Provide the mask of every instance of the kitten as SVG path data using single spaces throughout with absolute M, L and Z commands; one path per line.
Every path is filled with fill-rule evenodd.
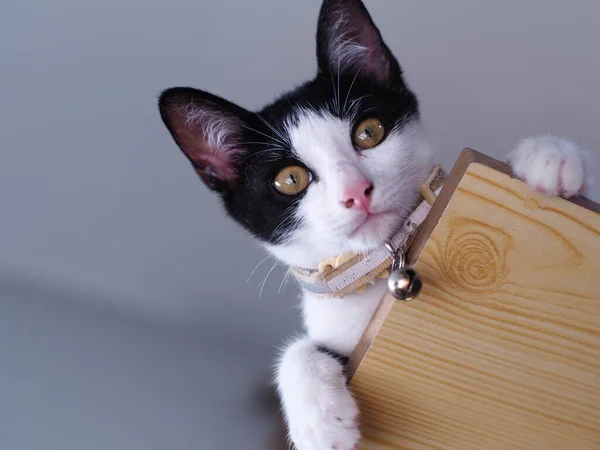
M 401 69 L 360 0 L 325 0 L 320 11 L 317 35 L 318 70 L 315 78 L 254 113 L 210 93 L 190 88 L 171 88 L 161 95 L 159 105 L 162 118 L 172 136 L 205 184 L 220 195 L 228 214 L 262 242 L 271 253 L 289 266 L 313 267 L 326 258 L 350 252 L 362 252 L 380 247 L 398 228 L 418 198 L 418 186 L 430 172 L 435 154 L 421 125 L 417 98 L 404 81 Z M 276 380 L 290 436 L 298 450 L 336 449 L 345 450 L 354 448 L 359 438 L 357 406 L 345 382 L 343 359 L 351 354 L 385 291 L 385 281 L 379 281 L 362 292 L 339 298 L 322 299 L 304 291 L 302 302 L 306 334 L 288 345 L 278 364 Z M 508 156 L 516 174 L 534 188 L 565 197 L 587 193 L 593 184 L 587 155 L 572 144 L 556 138 L 546 137 L 525 140 Z

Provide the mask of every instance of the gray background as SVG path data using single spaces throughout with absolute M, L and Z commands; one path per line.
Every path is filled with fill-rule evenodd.
M 247 283 L 246 279 L 265 253 L 219 211 L 218 202 L 201 185 L 159 121 L 155 98 L 162 89 L 175 85 L 191 85 L 213 91 L 249 108 L 258 108 L 282 91 L 310 77 L 315 70 L 314 37 L 319 1 L 113 0 L 92 3 L 75 0 L 4 0 L 0 8 L 0 355 L 0 450 L 151 449 L 266 449 L 278 431 L 276 409 L 263 390 L 277 344 L 299 330 L 293 283 L 278 293 L 284 270 L 275 267 L 260 299 L 258 286 L 275 262 L 265 261 Z M 400 60 L 411 85 L 420 96 L 425 123 L 442 154 L 441 160 L 449 169 L 461 148 L 471 146 L 500 159 L 520 137 L 548 131 L 573 139 L 598 155 L 600 118 L 598 41 L 600 5 L 590 1 L 371 0 L 367 3 L 386 40 Z

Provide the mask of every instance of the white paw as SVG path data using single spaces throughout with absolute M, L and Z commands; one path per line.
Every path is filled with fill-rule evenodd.
M 323 385 L 311 405 L 305 405 L 301 414 L 290 414 L 288 420 L 290 437 L 298 450 L 354 450 L 360 438 L 360 433 L 358 429 L 358 410 L 354 400 L 347 389 L 339 389 L 331 385 Z
M 564 139 L 548 136 L 525 138 L 508 156 L 508 160 L 512 167 L 514 174 L 525 182 L 531 187 L 541 192 L 566 198 L 587 194 L 591 190 L 593 183 L 591 168 L 591 160 L 588 154 L 574 144 Z
M 346 379 L 342 372 L 342 366 L 330 356 L 318 351 L 314 345 L 308 341 L 299 341 L 288 348 L 281 362 L 277 377 L 290 437 L 297 450 L 351 450 L 355 449 L 360 437 L 358 426 L 358 409 L 355 401 L 346 385 Z

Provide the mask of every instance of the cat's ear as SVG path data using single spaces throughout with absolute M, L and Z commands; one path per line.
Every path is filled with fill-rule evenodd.
M 250 113 L 242 108 L 224 99 L 206 92 L 190 88 L 172 88 L 163 92 L 159 99 L 159 110 L 164 123 L 175 141 L 208 187 L 214 190 L 222 190 L 229 183 L 234 182 L 238 175 L 235 166 L 235 161 L 244 151 L 242 140 L 245 123 L 245 119 Z
M 317 55 L 319 70 L 323 72 L 337 74 L 338 72 L 347 73 L 354 76 L 358 70 L 364 75 L 373 79 L 385 87 L 399 87 L 402 83 L 402 73 L 398 62 L 384 42 L 380 33 L 361 0 L 324 0 L 320 12 L 317 34 Z

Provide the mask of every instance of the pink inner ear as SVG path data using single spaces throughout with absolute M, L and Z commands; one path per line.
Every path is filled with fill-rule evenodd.
M 353 71 L 360 70 L 384 84 L 389 83 L 393 70 L 392 65 L 395 61 L 388 59 L 393 57 L 388 53 L 377 28 L 373 23 L 363 4 L 357 0 L 332 0 L 325 10 L 326 21 L 319 26 L 327 26 L 327 46 L 330 69 L 336 70 L 339 65 L 340 61 L 346 70 Z
M 221 180 L 232 180 L 236 178 L 236 171 L 233 164 L 235 156 L 239 151 L 236 145 L 238 138 L 237 134 L 239 125 L 236 118 L 225 115 L 221 110 L 188 106 L 174 111 L 174 116 L 177 120 L 172 122 L 178 142 L 181 148 L 196 168 L 201 172 L 205 169 L 209 169 L 210 173 Z
M 198 166 L 211 169 L 217 177 L 223 180 L 231 180 L 235 179 L 237 174 L 232 164 L 231 157 L 233 153 L 228 154 L 231 150 L 227 152 L 212 153 L 214 152 L 207 151 L 194 155 L 189 155 Z
M 360 27 L 358 30 L 358 40 L 363 47 L 367 48 L 367 61 L 365 67 L 366 70 L 374 74 L 379 80 L 383 82 L 387 81 L 389 74 L 389 66 L 381 40 L 377 32 L 365 21 L 359 22 Z
M 376 50 L 378 50 L 379 45 L 377 37 L 368 27 L 362 27 L 358 32 L 359 37 L 359 41 L 362 45 L 368 49 L 367 56 L 367 70 L 373 71 L 375 65 L 380 63 L 380 52 Z

